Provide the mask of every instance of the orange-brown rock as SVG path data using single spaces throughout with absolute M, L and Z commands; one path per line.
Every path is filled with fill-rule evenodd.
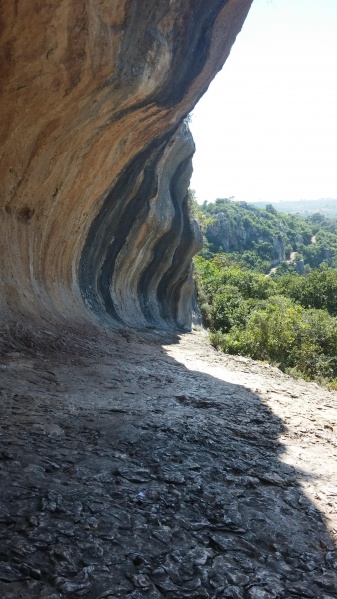
M 225 60 L 253 0 L 83 0 L 28 1 L 24 0 L 3 0 L 0 5 L 1 49 L 1 230 L 0 234 L 1 286 L 0 308 L 3 320 L 27 318 L 52 322 L 124 322 L 131 325 L 189 326 L 189 310 L 191 291 L 190 265 L 192 256 L 199 246 L 198 234 L 188 215 L 187 193 L 193 144 L 183 121 Z

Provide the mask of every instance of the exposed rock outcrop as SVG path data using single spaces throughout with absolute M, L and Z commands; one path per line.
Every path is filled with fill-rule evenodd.
M 143 0 L 100 0 L 44 2 L 5 1 L 1 3 L 1 171 L 1 229 L 0 233 L 1 287 L 0 311 L 4 320 L 28 318 L 51 322 L 80 323 L 99 320 L 106 323 L 120 321 L 132 325 L 189 326 L 192 284 L 190 274 L 191 257 L 199 246 L 199 236 L 188 215 L 186 194 L 194 145 L 182 121 L 225 61 L 253 0 Z
M 222 251 L 226 253 L 239 252 L 253 249 L 263 242 L 268 244 L 273 255 L 272 266 L 274 266 L 286 259 L 285 237 L 280 224 L 280 234 L 273 234 L 272 231 L 267 229 L 263 231 L 252 223 L 245 219 L 234 220 L 224 213 L 220 212 L 214 216 L 213 221 L 208 224 L 205 233 L 207 239 L 216 251 Z M 254 210 L 254 206 L 250 209 Z
M 110 193 L 99 215 L 92 224 L 80 262 L 80 282 L 83 295 L 88 305 L 104 320 L 110 317 L 128 324 L 157 325 L 165 326 L 169 324 L 178 325 L 184 328 L 189 326 L 190 300 L 195 288 L 190 275 L 192 256 L 202 247 L 202 239 L 196 223 L 190 219 L 187 202 L 187 192 L 191 171 L 191 157 L 194 151 L 194 145 L 187 127 L 183 124 L 169 144 L 161 145 L 157 150 L 143 156 L 142 173 L 139 177 L 139 165 L 132 163 Z

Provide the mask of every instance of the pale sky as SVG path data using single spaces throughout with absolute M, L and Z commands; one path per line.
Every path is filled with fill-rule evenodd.
M 337 198 L 337 0 L 254 0 L 251 10 L 226 63 L 192 113 L 191 128 L 197 149 L 193 162 L 194 170 L 190 187 L 195 189 L 199 202 L 234 196 L 236 200 L 255 201 L 272 201 L 329 198 Z

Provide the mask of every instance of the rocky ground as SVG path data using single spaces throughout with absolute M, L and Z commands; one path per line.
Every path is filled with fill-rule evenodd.
M 312 384 L 295 381 L 270 367 L 250 360 L 221 355 L 210 347 L 203 331 L 176 338 L 121 331 L 99 340 L 87 331 L 81 342 L 66 334 L 58 338 L 50 331 L 36 339 L 5 335 L 2 340 L 0 458 L 1 493 L 0 498 L 0 596 L 4 599 L 30 598 L 53 599 L 64 597 L 151 599 L 170 598 L 288 599 L 293 598 L 332 599 L 337 597 L 337 550 L 333 547 L 337 536 L 337 395 Z

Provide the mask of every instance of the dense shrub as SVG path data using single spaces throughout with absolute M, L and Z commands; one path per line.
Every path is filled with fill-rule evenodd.
M 284 294 L 288 296 L 306 308 L 326 309 L 332 316 L 337 316 L 337 269 L 322 268 L 313 270 L 305 276 L 297 276 L 291 275 L 278 278 L 277 283 L 279 290 Z
M 198 295 L 205 324 L 210 329 L 211 343 L 228 353 L 249 356 L 255 359 L 266 360 L 292 374 L 321 382 L 330 382 L 331 386 L 337 389 L 337 219 L 330 219 L 318 213 L 308 217 L 277 212 L 271 204 L 264 211 L 250 204 L 220 198 L 214 203 L 205 203 L 201 207 L 192 202 L 194 214 L 198 220 L 204 236 L 205 248 L 195 260 Z M 272 261 L 277 259 L 280 248 L 284 248 L 285 259 L 271 272 Z M 226 254 L 223 250 L 224 246 L 229 247 Z
M 285 275 L 274 281 L 269 277 L 242 269 L 228 261 L 227 256 L 219 256 L 211 260 L 206 260 L 200 257 L 196 258 L 196 273 L 199 296 L 203 299 L 201 305 L 213 345 L 220 348 L 226 353 L 248 356 L 254 359 L 267 361 L 294 375 L 299 375 L 309 380 L 314 379 L 337 386 L 337 330 L 336 305 L 336 282 L 337 272 L 331 269 L 312 271 L 307 276 Z

